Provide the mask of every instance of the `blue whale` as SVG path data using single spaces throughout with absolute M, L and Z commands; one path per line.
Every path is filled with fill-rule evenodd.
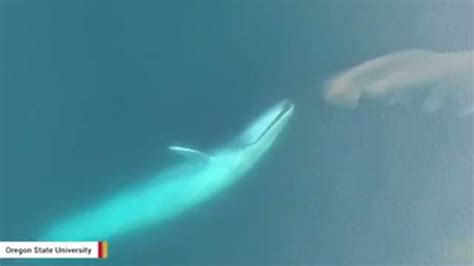
M 251 169 L 273 145 L 275 140 L 280 134 L 294 112 L 294 106 L 289 100 L 283 100 L 259 116 L 254 122 L 235 139 L 228 144 L 208 152 L 203 152 L 185 147 L 174 146 L 168 147 L 171 151 L 186 157 L 181 164 L 168 167 L 152 176 L 149 180 L 134 187 L 128 187 L 107 199 L 64 219 L 59 220 L 44 231 L 41 237 L 42 241 L 89 241 L 106 240 L 140 228 L 168 220 L 201 203 L 227 188 Z

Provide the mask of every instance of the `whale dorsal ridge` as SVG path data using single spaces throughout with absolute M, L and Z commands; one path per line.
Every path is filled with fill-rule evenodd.
M 168 149 L 178 154 L 190 159 L 195 159 L 206 162 L 209 161 L 210 158 L 211 157 L 206 154 L 198 150 L 197 150 L 190 148 L 178 146 L 169 146 Z

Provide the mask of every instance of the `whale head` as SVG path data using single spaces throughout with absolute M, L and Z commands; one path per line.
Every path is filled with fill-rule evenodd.
M 246 129 L 239 138 L 239 146 L 243 151 L 251 153 L 254 158 L 256 159 L 271 147 L 276 138 L 277 138 L 285 127 L 294 112 L 294 104 L 288 100 L 283 100 L 266 111 L 262 114 L 252 123 Z

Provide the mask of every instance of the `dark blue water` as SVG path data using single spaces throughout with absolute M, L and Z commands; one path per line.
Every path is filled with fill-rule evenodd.
M 442 112 L 422 115 L 414 106 L 385 107 L 365 105 L 351 112 L 327 104 L 321 97 L 321 85 L 330 75 L 368 59 L 395 51 L 414 48 L 448 51 L 473 49 L 473 2 L 439 3 L 308 2 L 262 1 L 205 2 L 117 1 L 2 1 L 2 107 L 1 240 L 31 240 L 46 226 L 99 198 L 144 180 L 147 174 L 177 161 L 165 148 L 171 144 L 190 145 L 204 150 L 216 147 L 230 140 L 262 111 L 284 98 L 292 99 L 296 106 L 294 118 L 269 154 L 252 172 L 226 192 L 162 226 L 144 229 L 110 243 L 110 259 L 103 261 L 60 262 L 64 265 L 276 265 L 428 263 L 469 262 L 469 257 L 453 255 L 452 249 L 472 247 L 473 131 L 472 117 L 458 119 Z M 18 262 L 14 265 L 30 265 L 35 263 Z

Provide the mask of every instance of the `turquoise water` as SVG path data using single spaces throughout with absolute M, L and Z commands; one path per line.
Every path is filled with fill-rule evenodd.
M 473 132 L 472 116 L 458 119 L 443 111 L 423 115 L 413 106 L 382 107 L 365 103 L 353 112 L 330 105 L 321 97 L 322 84 L 333 74 L 366 60 L 396 51 L 414 48 L 444 51 L 473 50 L 473 2 L 441 3 L 306 2 L 262 1 L 205 2 L 123 1 L 41 1 L 3 1 L 2 44 L 4 74 L 2 78 L 2 127 L 1 240 L 27 240 L 35 238 L 46 227 L 129 186 L 145 182 L 152 172 L 182 160 L 167 152 L 168 145 L 183 145 L 208 150 L 230 141 L 263 110 L 284 98 L 292 99 L 296 107 L 294 117 L 274 148 L 253 171 L 227 191 L 163 225 L 147 227 L 110 243 L 110 259 L 103 261 L 45 262 L 49 265 L 257 265 L 436 263 L 468 262 L 467 256 L 456 251 L 472 244 Z M 36 265 L 33 261 L 2 262 L 1 265 Z

